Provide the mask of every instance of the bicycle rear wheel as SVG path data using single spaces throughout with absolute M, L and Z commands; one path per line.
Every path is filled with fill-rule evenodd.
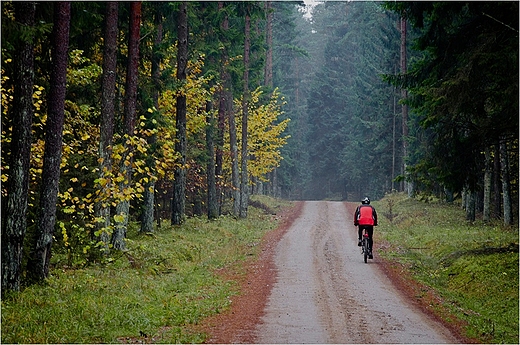
M 363 248 L 364 262 L 367 263 L 369 247 L 368 246 L 368 240 L 369 239 L 365 238 L 363 240 Z

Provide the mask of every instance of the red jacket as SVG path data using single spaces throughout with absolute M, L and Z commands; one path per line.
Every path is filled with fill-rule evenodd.
M 362 225 L 377 226 L 377 214 L 375 208 L 370 205 L 361 205 L 357 207 L 354 217 L 354 224 L 355 226 Z

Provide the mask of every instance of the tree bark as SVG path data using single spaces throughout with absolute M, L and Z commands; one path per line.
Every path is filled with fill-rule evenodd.
M 507 140 L 500 140 L 500 156 L 501 166 L 502 184 L 503 206 L 503 216 L 505 225 L 512 225 L 513 223 L 512 209 L 510 188 L 509 167 L 509 159 L 507 149 Z
M 54 7 L 54 26 L 52 34 L 53 41 L 51 54 L 52 64 L 48 102 L 48 114 L 45 132 L 45 145 L 40 196 L 39 215 L 37 225 L 37 232 L 28 268 L 28 275 L 30 280 L 35 282 L 44 280 L 48 276 L 52 244 L 56 219 L 56 210 L 62 151 L 62 136 L 64 121 L 64 108 L 66 92 L 66 79 L 71 11 L 71 2 L 55 2 Z
M 225 122 L 226 117 L 228 118 L 229 130 L 231 170 L 231 193 L 233 201 L 233 215 L 238 218 L 240 206 L 240 199 L 238 157 L 237 137 L 236 128 L 236 120 L 233 105 L 232 85 L 230 73 L 227 67 L 229 62 L 227 48 L 228 42 L 226 37 L 223 38 L 224 47 L 221 57 L 221 74 L 223 82 L 223 87 L 221 94 L 219 105 L 219 113 L 218 126 L 219 130 L 218 137 L 218 145 L 216 157 L 216 174 L 220 182 L 217 182 L 219 190 L 218 195 L 220 200 L 219 204 L 221 209 L 223 201 L 223 186 L 221 182 L 222 170 Z M 228 16 L 224 15 L 222 23 L 222 29 L 225 33 L 229 28 L 229 23 Z M 223 2 L 219 2 L 219 9 L 223 10 L 225 6 Z
M 141 19 L 141 2 L 130 2 L 129 36 L 128 45 L 128 62 L 126 78 L 124 109 L 124 126 L 125 134 L 129 137 L 134 135 L 136 119 L 136 111 L 138 80 L 139 54 L 140 27 Z M 125 241 L 129 218 L 130 202 L 126 197 L 118 202 L 116 209 L 116 214 L 123 217 L 120 222 L 116 220 L 111 242 L 115 250 L 123 250 L 126 248 Z M 133 148 L 125 142 L 125 154 L 120 165 L 120 171 L 127 178 L 120 185 L 121 192 L 131 184 L 132 176 L 132 159 L 130 153 Z
M 173 198 L 172 207 L 172 217 L 171 221 L 172 225 L 179 225 L 184 221 L 185 215 L 186 181 L 186 161 L 187 149 L 186 126 L 186 115 L 187 111 L 186 96 L 184 92 L 179 92 L 177 97 L 176 112 L 176 127 L 177 131 L 176 136 L 177 140 L 175 146 L 176 151 L 180 153 L 181 157 L 179 165 L 174 172 Z M 183 1 L 180 5 L 178 16 L 178 42 L 177 65 L 177 79 L 183 84 L 186 79 L 186 72 L 188 53 L 188 33 L 187 10 L 187 2 Z
M 207 112 L 206 137 L 208 155 L 207 172 L 207 182 L 208 186 L 207 197 L 207 213 L 208 219 L 216 219 L 219 215 L 219 210 L 217 197 L 216 182 L 216 174 L 214 140 L 214 131 L 215 123 L 213 113 L 211 107 L 211 102 L 208 101 L 206 109 Z
M 264 85 L 269 88 L 273 88 L 273 35 L 272 28 L 273 14 L 271 1 L 265 1 L 266 21 L 266 57 L 264 75 Z
M 114 130 L 116 85 L 117 61 L 118 10 L 118 2 L 106 2 L 103 63 L 101 111 L 99 153 L 100 161 L 99 170 L 99 175 L 100 179 L 109 179 L 112 171 L 112 150 Z M 110 212 L 109 189 L 112 182 L 108 182 L 104 187 L 99 185 L 99 200 L 96 204 L 95 215 L 98 219 L 97 230 L 99 233 L 99 240 L 103 242 L 105 252 L 109 250 L 110 235 L 108 231 L 111 222 L 110 217 Z
M 408 145 L 407 141 L 408 133 L 408 108 L 406 104 L 402 104 L 402 136 L 403 162 L 402 160 L 403 173 L 406 177 L 406 170 L 407 166 L 406 161 L 408 150 Z M 400 64 L 401 74 L 403 75 L 407 73 L 407 65 L 406 42 L 407 31 L 406 29 L 407 23 L 405 18 L 401 18 L 400 23 L 401 38 L 400 55 Z M 412 181 L 408 181 L 404 179 L 404 189 L 410 197 L 413 193 L 412 188 Z M 401 93 L 401 97 L 403 100 L 407 98 L 407 90 L 402 88 Z
M 485 163 L 484 178 L 483 211 L 483 221 L 489 221 L 491 217 L 491 197 L 492 175 L 492 166 L 490 148 L 491 147 L 487 146 L 485 152 Z
M 230 76 L 226 66 L 228 62 L 228 54 L 226 46 L 226 40 L 223 36 L 222 40 L 224 47 L 221 54 L 220 75 L 223 86 L 219 94 L 218 124 L 217 128 L 215 156 L 215 170 L 216 180 L 217 196 L 219 208 L 219 216 L 221 213 L 223 198 L 223 185 L 222 181 L 223 167 L 223 154 L 224 142 L 225 120 L 229 113 L 230 109 L 228 109 L 228 100 L 231 96 L 230 87 Z M 229 21 L 227 15 L 225 15 L 222 21 L 221 27 L 224 33 L 229 29 Z M 220 0 L 218 4 L 219 11 L 223 11 L 224 7 L 224 3 Z
M 249 92 L 249 68 L 250 46 L 250 31 L 251 27 L 249 9 L 249 5 L 245 17 L 245 27 L 244 50 L 244 55 L 243 59 L 244 63 L 244 72 L 243 79 L 244 91 L 242 103 L 242 129 L 241 152 L 241 173 L 240 196 L 240 207 L 239 214 L 240 218 L 246 218 L 247 216 L 249 192 L 249 179 L 247 166 L 248 164 L 248 152 L 247 148 L 248 130 L 248 114 Z
M 468 187 L 466 194 L 466 220 L 471 221 L 471 222 L 475 221 L 476 199 L 476 192 Z
M 163 38 L 163 18 L 161 8 L 161 3 L 154 3 L 156 12 L 155 13 L 155 19 L 156 35 L 154 43 L 154 48 L 152 58 L 151 74 L 153 86 L 152 97 L 155 109 L 159 109 L 159 96 L 161 88 L 160 83 L 160 63 L 161 61 L 160 48 Z M 141 225 L 140 231 L 144 233 L 150 233 L 154 231 L 153 223 L 154 221 L 155 195 L 155 180 L 151 179 L 145 184 L 145 189 L 143 195 L 143 201 Z M 147 138 L 148 150 L 152 149 L 156 142 L 156 136 L 155 134 Z M 149 153 L 147 160 L 147 165 L 152 166 L 155 164 L 153 155 Z
M 502 201 L 502 192 L 501 194 L 502 187 L 500 179 L 501 172 L 500 159 L 500 144 L 498 140 L 494 145 L 493 176 L 493 196 L 492 219 L 498 219 L 501 217 Z
M 272 5 L 271 1 L 265 1 L 266 23 L 266 59 L 264 73 L 264 85 L 269 89 L 273 89 L 273 34 L 272 30 L 273 20 L 273 14 Z M 271 174 L 270 185 L 270 191 L 267 191 L 267 193 L 276 198 L 277 184 L 277 180 L 276 175 L 277 168 L 274 168 Z
M 222 179 L 223 169 L 223 152 L 224 142 L 225 120 L 227 113 L 226 101 L 228 93 L 225 90 L 220 91 L 219 102 L 217 125 L 216 143 L 215 152 L 215 164 L 216 186 L 217 199 L 219 210 L 218 209 L 219 216 L 221 213 L 222 206 L 223 200 L 223 183 Z M 225 80 L 222 82 L 225 84 Z
M 7 205 L 4 210 L 5 216 L 2 221 L 1 245 L 2 251 L 1 262 L 2 266 L 2 294 L 7 290 L 19 291 L 20 287 L 23 245 L 27 224 L 27 215 L 31 142 L 32 138 L 31 127 L 34 114 L 33 98 L 34 78 L 34 40 L 30 38 L 25 41 L 21 40 L 16 43 L 17 47 L 14 58 L 15 70 L 13 78 L 14 84 L 14 93 L 13 106 L 10 112 L 12 120 L 12 136 L 9 169 L 9 178 L 7 182 Z M 35 22 L 36 2 L 14 2 L 15 15 L 18 23 L 30 31 L 34 26 Z
M 236 122 L 235 113 L 231 106 L 232 100 L 227 100 L 229 112 L 230 153 L 231 165 L 231 171 L 233 203 L 233 215 L 238 218 L 240 211 L 240 183 L 239 179 L 238 156 L 238 149 L 236 127 Z

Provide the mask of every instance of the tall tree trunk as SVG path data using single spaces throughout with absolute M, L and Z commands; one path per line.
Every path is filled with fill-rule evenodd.
M 491 197 L 492 175 L 492 161 L 489 145 L 485 150 L 485 163 L 484 178 L 483 211 L 483 221 L 489 221 L 491 213 Z
M 393 98 L 392 107 L 393 105 L 392 111 L 393 115 L 392 140 L 392 163 L 391 184 L 391 192 L 396 191 L 394 183 L 395 183 L 396 173 L 396 131 L 397 109 L 397 88 L 393 85 Z M 397 65 L 394 65 L 394 76 L 397 70 Z
M 223 83 L 223 86 L 219 93 L 219 104 L 217 126 L 215 161 L 215 170 L 216 180 L 217 196 L 219 208 L 219 216 L 221 213 L 223 198 L 223 185 L 222 181 L 223 167 L 223 152 L 224 142 L 225 120 L 229 110 L 227 108 L 227 101 L 230 96 L 230 76 L 226 66 L 227 66 L 228 56 L 226 45 L 226 39 L 222 37 L 222 40 L 224 47 L 221 54 L 220 61 L 220 76 Z M 226 32 L 229 28 L 228 16 L 224 16 L 221 26 L 223 32 Z M 220 0 L 218 4 L 219 11 L 223 11 L 224 7 L 224 3 Z
M 248 114 L 249 92 L 249 67 L 250 45 L 250 31 L 251 25 L 250 21 L 249 6 L 248 7 L 245 19 L 244 58 L 243 56 L 244 66 L 244 72 L 243 79 L 244 91 L 242 103 L 242 129 L 241 152 L 241 174 L 240 197 L 240 209 L 239 214 L 240 218 L 246 218 L 247 214 L 249 193 L 249 179 L 247 166 L 248 162 L 247 137 L 248 137 Z
M 187 112 L 186 97 L 185 93 L 180 92 L 177 97 L 176 112 L 176 136 L 177 140 L 175 146 L 176 151 L 180 153 L 181 157 L 179 165 L 174 172 L 173 200 L 172 205 L 172 225 L 179 225 L 184 221 L 185 215 L 186 181 L 186 161 L 187 149 L 186 126 L 186 114 Z M 186 79 L 186 71 L 188 52 L 188 33 L 187 10 L 187 2 L 183 1 L 180 5 L 178 16 L 178 42 L 177 65 L 177 78 L 182 84 Z
M 237 141 L 236 122 L 235 113 L 232 107 L 232 100 L 228 99 L 229 119 L 230 150 L 231 168 L 231 172 L 233 203 L 233 215 L 238 218 L 240 211 L 240 183 L 239 179 L 238 156 L 238 146 Z
M 219 106 L 219 118 L 218 122 L 219 133 L 218 146 L 216 158 L 216 173 L 220 181 L 222 174 L 222 157 L 224 142 L 225 118 L 228 117 L 229 129 L 230 150 L 231 170 L 231 192 L 233 203 L 233 215 L 238 218 L 240 206 L 239 171 L 238 166 L 238 152 L 235 113 L 233 107 L 233 102 L 232 83 L 230 73 L 228 69 L 228 52 L 226 47 L 229 42 L 224 37 L 224 47 L 221 58 L 222 62 L 221 74 L 223 82 L 223 89 L 221 95 Z M 222 29 L 224 33 L 229 29 L 229 23 L 228 16 L 225 14 L 222 24 Z M 219 191 L 220 208 L 223 202 L 223 188 L 222 183 L 219 183 L 220 193 Z M 219 9 L 223 10 L 225 6 L 223 2 L 219 2 Z
M 134 135 L 136 119 L 137 93 L 138 83 L 139 49 L 141 14 L 141 2 L 130 2 L 129 36 L 128 45 L 128 62 L 126 78 L 124 109 L 124 126 L 125 134 L 129 137 Z M 126 249 L 125 241 L 129 217 L 130 201 L 126 197 L 118 202 L 116 209 L 116 214 L 121 217 L 120 221 L 116 221 L 111 241 L 114 248 L 120 250 Z M 121 161 L 120 168 L 121 173 L 125 176 L 125 180 L 120 185 L 120 190 L 122 191 L 130 186 L 132 178 L 132 157 L 130 154 L 133 149 L 125 139 L 125 155 Z
M 500 178 L 501 174 L 500 151 L 500 144 L 498 140 L 494 146 L 494 150 L 493 157 L 494 155 L 493 168 L 493 199 L 492 206 L 493 204 L 492 213 L 492 219 L 498 219 L 501 217 L 502 201 L 502 187 Z
M 54 26 L 52 34 L 52 50 L 51 54 L 52 64 L 50 80 L 50 87 L 48 101 L 48 113 L 45 134 L 45 150 L 44 154 L 40 196 L 39 215 L 37 225 L 37 231 L 28 268 L 29 279 L 35 282 L 44 280 L 48 276 L 52 244 L 56 219 L 56 210 L 62 151 L 62 136 L 64 121 L 64 110 L 66 91 L 66 79 L 71 11 L 71 2 L 55 2 L 54 7 Z
M 402 136 L 403 160 L 402 164 L 403 168 L 403 174 L 406 174 L 406 167 L 407 169 L 406 161 L 408 150 L 408 145 L 407 141 L 408 133 L 408 108 L 406 104 L 402 104 Z M 401 18 L 400 21 L 401 41 L 400 52 L 400 62 L 401 74 L 407 74 L 407 66 L 406 37 L 407 33 L 406 26 L 407 26 L 405 18 Z M 412 193 L 412 181 L 406 181 L 406 178 L 404 181 L 404 189 L 410 197 Z M 401 96 L 403 100 L 407 98 L 407 90 L 402 88 L 401 92 Z
M 264 73 L 264 85 L 269 89 L 273 89 L 273 34 L 272 30 L 273 18 L 273 12 L 272 5 L 271 1 L 265 1 L 266 23 L 266 59 Z M 277 168 L 275 167 L 271 174 L 270 185 L 270 191 L 267 191 L 267 193 L 276 198 L 277 182 L 276 175 Z
M 2 219 L 1 246 L 2 254 L 1 258 L 2 288 L 2 294 L 7 290 L 18 291 L 20 287 L 22 259 L 23 253 L 23 245 L 27 224 L 27 214 L 31 142 L 31 129 L 34 112 L 33 102 L 34 72 L 34 42 L 32 37 L 25 40 L 16 41 L 17 48 L 14 57 L 15 69 L 13 78 L 14 82 L 14 103 L 10 113 L 12 120 L 12 132 L 11 151 L 9 167 L 9 178 L 7 182 L 7 206 L 3 210 L 5 215 Z M 35 22 L 36 2 L 14 2 L 15 15 L 18 22 L 29 32 L 34 26 Z
M 156 35 L 154 45 L 152 58 L 151 75 L 153 85 L 152 98 L 155 109 L 159 109 L 160 79 L 160 65 L 161 59 L 160 48 L 163 38 L 163 19 L 161 7 L 161 3 L 158 2 L 153 4 L 155 5 L 155 19 Z M 140 231 L 144 233 L 150 233 L 154 231 L 153 223 L 154 221 L 155 195 L 155 180 L 150 177 L 148 181 L 145 185 L 143 196 L 141 227 Z M 147 138 L 148 150 L 152 151 L 157 139 L 155 134 Z M 147 158 L 147 165 L 152 166 L 155 164 L 153 155 L 149 154 Z
M 272 196 L 277 198 L 281 197 L 281 192 L 280 188 L 278 184 L 278 178 L 277 169 L 275 168 L 272 172 Z
M 104 38 L 104 48 L 103 63 L 101 112 L 99 152 L 100 162 L 99 166 L 100 170 L 99 175 L 100 179 L 110 179 L 112 170 L 112 150 L 114 130 L 116 85 L 117 61 L 118 10 L 118 2 L 106 2 L 106 9 L 105 27 Z M 99 189 L 99 200 L 96 204 L 95 211 L 96 218 L 99 220 L 97 224 L 97 231 L 101 232 L 98 239 L 103 242 L 105 252 L 108 251 L 108 246 L 110 239 L 108 231 L 110 224 L 110 211 L 109 190 L 112 180 L 104 185 L 100 184 Z
M 218 211 L 219 215 L 221 214 L 223 199 L 223 183 L 222 179 L 223 169 L 223 155 L 224 139 L 225 123 L 225 119 L 227 115 L 226 98 L 227 92 L 223 90 L 220 91 L 219 102 L 217 125 L 216 144 L 215 151 L 215 164 L 216 186 L 217 200 L 219 209 Z M 227 83 L 224 79 L 223 84 Z
M 509 165 L 509 161 L 507 145 L 507 140 L 500 140 L 500 156 L 501 166 L 502 184 L 503 206 L 503 212 L 504 224 L 509 225 L 513 224 L 512 208 L 510 188 Z
M 272 28 L 273 14 L 272 5 L 271 1 L 265 1 L 266 23 L 266 57 L 264 75 L 264 85 L 269 88 L 273 88 L 273 35 Z
M 206 106 L 207 115 L 206 138 L 208 154 L 207 173 L 207 181 L 208 186 L 207 197 L 207 211 L 208 219 L 216 219 L 219 215 L 219 209 L 218 205 L 216 185 L 215 160 L 214 137 L 214 131 L 215 123 L 212 109 L 211 108 L 211 102 L 207 102 L 207 108 Z
M 475 221 L 476 200 L 476 193 L 472 188 L 468 188 L 466 192 L 466 220 L 471 221 L 471 222 Z

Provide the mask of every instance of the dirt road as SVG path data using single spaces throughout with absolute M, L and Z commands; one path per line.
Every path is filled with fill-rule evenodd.
M 457 342 L 450 332 L 411 306 L 378 269 L 377 242 L 377 227 L 375 236 L 374 259 L 365 264 L 357 244 L 356 228 L 351 223 L 356 204 L 345 204 L 341 202 L 314 202 L 305 202 L 302 214 L 291 226 L 276 247 L 274 260 L 277 270 L 277 280 L 272 289 L 260 323 L 255 330 L 255 343 L 453 343 Z

